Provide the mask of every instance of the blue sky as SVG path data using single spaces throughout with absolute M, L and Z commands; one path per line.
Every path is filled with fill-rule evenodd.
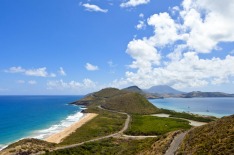
M 85 94 L 106 87 L 116 87 L 121 88 L 132 85 L 137 85 L 142 88 L 147 88 L 155 85 L 166 84 L 183 91 L 199 90 L 204 91 L 222 91 L 230 93 L 234 93 L 234 14 L 233 10 L 234 4 L 233 0 L 226 0 L 222 3 L 218 0 L 166 0 L 162 1 L 146 0 L 63 0 L 0 0 L 0 95 L 51 94 Z

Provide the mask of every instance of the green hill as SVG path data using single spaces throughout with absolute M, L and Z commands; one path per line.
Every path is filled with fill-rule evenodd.
M 195 128 L 188 133 L 185 138 L 177 154 L 186 155 L 191 154 L 195 155 L 206 154 L 216 155 L 221 154 L 233 154 L 234 152 L 234 115 L 226 117 L 224 117 L 216 121 L 215 121 L 203 126 Z
M 118 89 L 114 88 L 107 88 L 103 89 L 99 91 L 92 94 L 94 97 L 103 98 L 109 98 L 120 94 L 123 93 L 123 92 Z
M 143 92 L 138 86 L 131 86 L 123 89 L 122 90 L 130 92 L 136 92 L 142 94 L 144 94 L 144 90 Z
M 120 95 L 117 95 L 107 99 L 105 103 L 101 106 L 104 107 L 104 108 L 113 110 L 125 112 L 131 114 L 150 114 L 158 112 L 158 109 L 148 101 L 145 97 L 140 94 L 136 93 L 128 92 L 129 93 L 124 93 Z
M 0 155 L 25 155 L 34 154 L 43 151 L 49 151 L 55 148 L 55 144 L 46 142 L 42 140 L 36 139 L 30 138 L 32 139 L 24 139 L 9 145 L 9 146 L 4 149 L 0 152 Z
M 93 93 L 78 101 L 71 104 L 90 106 L 96 106 L 100 105 L 104 108 L 108 109 L 113 110 L 124 112 L 131 114 L 150 114 L 155 113 L 159 111 L 160 110 L 153 105 L 142 95 L 138 93 L 134 92 L 129 92 L 124 90 L 120 90 L 115 88 L 106 88 L 94 93 Z
M 146 92 L 141 89 L 137 86 L 132 86 L 122 89 L 123 91 L 132 92 L 138 93 L 144 96 L 145 98 L 150 99 L 155 99 L 164 98 L 160 95 L 155 93 L 152 93 Z

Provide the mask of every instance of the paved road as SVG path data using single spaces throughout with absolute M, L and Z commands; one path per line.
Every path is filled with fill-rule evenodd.
M 111 112 L 118 113 L 122 114 L 127 115 L 127 119 L 126 120 L 123 128 L 117 133 L 122 134 L 124 133 L 122 132 L 124 132 L 128 129 L 131 118 L 131 117 L 128 113 L 116 111 L 112 110 L 106 109 L 100 106 L 97 107 L 103 110 L 110 111 Z
M 62 147 L 58 147 L 53 150 L 59 150 L 71 148 L 79 146 L 89 142 L 92 142 L 101 140 L 106 139 L 112 137 L 119 137 L 123 135 L 123 134 L 128 128 L 130 122 L 131 116 L 129 114 L 122 112 L 120 112 L 112 110 L 105 109 L 100 106 L 97 107 L 100 108 L 100 109 L 116 113 L 124 114 L 127 115 L 127 119 L 125 121 L 124 127 L 118 132 L 113 134 L 97 138 L 87 141 L 75 144 L 69 145 Z
M 97 107 L 100 108 L 100 109 L 116 113 L 124 114 L 127 115 L 127 119 L 125 121 L 124 127 L 118 132 L 116 133 L 101 137 L 90 140 L 83 142 L 75 144 L 65 146 L 61 147 L 58 147 L 52 150 L 52 151 L 66 149 L 76 147 L 82 145 L 86 143 L 97 141 L 105 139 L 112 137 L 119 138 L 127 138 L 140 139 L 154 137 L 158 137 L 156 136 L 138 136 L 124 135 L 123 133 L 128 129 L 131 118 L 131 116 L 127 113 L 117 111 L 106 109 L 100 106 Z M 36 153 L 39 154 L 41 153 Z
M 120 135 L 122 136 L 117 138 L 126 139 L 137 139 L 138 140 L 148 138 L 154 138 L 159 136 L 145 136 L 141 135 L 143 136 L 139 136 L 125 135 Z
M 174 139 L 170 145 L 170 146 L 166 152 L 165 155 L 174 155 L 174 153 L 175 153 L 182 142 L 182 141 L 184 138 L 187 132 L 183 132 L 183 133 L 178 134 Z

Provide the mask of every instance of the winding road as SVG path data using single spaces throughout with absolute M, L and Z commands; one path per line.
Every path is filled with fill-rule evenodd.
M 57 147 L 51 151 L 66 149 L 76 147 L 82 145 L 86 143 L 97 141 L 105 139 L 112 137 L 121 137 L 126 130 L 128 129 L 131 117 L 129 114 L 122 112 L 120 112 L 112 110 L 104 109 L 103 107 L 99 106 L 97 107 L 100 108 L 100 109 L 116 113 L 124 114 L 127 115 L 127 119 L 125 121 L 124 127 L 118 132 L 116 133 L 101 137 L 90 140 L 83 142 L 75 144 L 65 146 L 61 147 Z
M 175 137 L 170 145 L 170 146 L 167 150 L 165 154 L 166 155 L 174 155 L 177 150 L 182 142 L 187 132 L 182 132 L 184 133 L 181 133 L 175 136 Z
M 127 115 L 127 119 L 125 121 L 124 127 L 117 133 L 115 134 L 123 134 L 123 132 L 124 132 L 128 129 L 131 118 L 131 117 L 128 113 L 116 111 L 112 110 L 106 109 L 100 106 L 98 106 L 98 108 L 106 111 L 117 113 Z
M 122 129 L 116 133 L 111 134 L 106 136 L 101 137 L 79 143 L 65 146 L 59 147 L 54 148 L 56 149 L 50 150 L 53 151 L 67 149 L 75 147 L 82 145 L 86 143 L 97 141 L 105 139 L 112 137 L 116 138 L 133 139 L 140 139 L 149 138 L 158 137 L 156 136 L 139 136 L 125 135 L 124 133 L 128 128 L 130 123 L 131 117 L 128 113 L 122 112 L 106 109 L 100 106 L 98 106 L 98 108 L 103 110 L 112 112 L 122 114 L 127 115 L 127 117 L 125 121 L 125 123 Z M 176 150 L 177 150 L 183 139 L 186 134 L 186 132 L 185 132 L 176 136 L 172 142 L 170 146 L 166 152 L 166 155 L 173 155 Z M 41 153 L 37 153 L 38 155 Z

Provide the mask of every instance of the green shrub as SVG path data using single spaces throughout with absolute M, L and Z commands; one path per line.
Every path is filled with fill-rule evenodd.
M 126 132 L 126 134 L 133 135 L 161 135 L 171 131 L 174 131 L 183 129 L 187 129 L 191 128 L 188 121 L 183 120 L 179 119 L 167 118 L 163 118 L 152 116 L 133 115 L 130 127 L 129 128 Z

